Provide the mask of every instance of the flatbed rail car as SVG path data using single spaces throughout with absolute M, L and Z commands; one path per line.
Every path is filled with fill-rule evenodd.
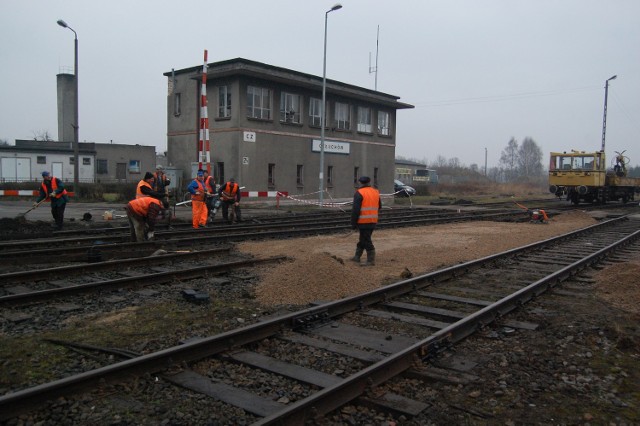
M 605 203 L 609 201 L 621 201 L 625 203 L 635 199 L 635 194 L 640 193 L 640 178 L 627 177 L 627 165 L 630 159 L 622 153 L 616 153 L 615 164 L 612 168 L 607 168 L 604 151 L 589 152 L 572 150 L 571 152 L 554 152 L 550 153 L 549 174 L 549 191 L 559 197 L 566 196 L 567 200 L 576 205 L 581 202 L 590 203 Z

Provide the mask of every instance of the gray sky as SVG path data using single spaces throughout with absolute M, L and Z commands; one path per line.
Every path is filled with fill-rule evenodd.
M 618 78 L 609 84 L 606 149 L 610 161 L 615 151 L 625 151 L 634 166 L 640 162 L 640 0 L 400 0 L 389 2 L 366 0 L 342 0 L 343 9 L 328 14 L 327 78 L 373 89 L 376 75 L 369 72 L 369 57 L 375 63 L 377 26 L 380 27 L 377 88 L 417 107 L 412 110 L 400 110 L 397 119 L 397 155 L 433 162 L 439 155 L 484 167 L 486 147 L 488 167 L 496 166 L 510 138 L 532 137 L 543 149 L 545 165 L 549 152 L 574 149 L 594 151 L 601 147 L 605 80 L 616 74 Z M 1 0 L 0 9 L 0 140 L 30 139 L 44 130 L 57 139 L 56 75 L 64 69 L 73 72 L 73 33 L 55 24 L 62 18 L 79 34 L 80 141 L 156 145 L 158 153 L 166 150 L 166 105 L 167 83 L 164 71 L 202 65 L 204 48 L 209 51 L 209 63 L 239 57 L 322 76 L 324 17 L 335 0 L 184 0 L 180 2 L 160 0 Z

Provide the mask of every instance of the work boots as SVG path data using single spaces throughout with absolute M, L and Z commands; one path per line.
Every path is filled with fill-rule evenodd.
M 364 250 L 361 248 L 357 248 L 355 254 L 350 260 L 354 262 L 360 263 L 360 260 Z
M 360 266 L 374 266 L 375 264 L 375 250 L 368 250 L 367 253 L 367 259 L 365 263 Z

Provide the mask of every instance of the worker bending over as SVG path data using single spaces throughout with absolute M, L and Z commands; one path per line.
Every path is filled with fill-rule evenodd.
M 130 201 L 125 207 L 130 226 L 132 241 L 136 242 L 140 242 L 153 239 L 155 227 L 158 215 L 162 209 L 168 207 L 168 202 L 165 206 L 162 201 L 152 197 L 142 197 Z

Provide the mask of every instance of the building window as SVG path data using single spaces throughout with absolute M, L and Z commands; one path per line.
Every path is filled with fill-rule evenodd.
M 358 185 L 359 173 L 359 167 L 354 167 L 353 183 L 357 186 Z
M 303 165 L 297 165 L 297 172 L 296 179 L 297 185 L 303 185 Z
M 81 164 L 86 165 L 91 165 L 91 158 L 89 157 L 83 157 L 83 163 Z
M 364 107 L 358 107 L 358 117 L 357 132 L 372 133 L 371 111 L 370 108 Z
M 129 173 L 134 174 L 139 174 L 141 169 L 140 164 L 140 160 L 129 160 L 129 164 L 128 169 Z
M 275 186 L 275 165 L 276 164 L 270 163 L 268 165 L 268 185 L 271 186 Z
M 378 122 L 377 126 L 379 135 L 390 136 L 390 116 L 388 112 L 380 111 L 378 111 Z
M 105 159 L 98 159 L 97 158 L 96 163 L 97 174 L 108 174 L 108 161 Z
M 37 156 L 37 164 L 46 164 L 46 156 Z
M 267 120 L 271 119 L 270 110 L 270 96 L 269 89 L 251 86 L 248 86 L 247 91 L 247 117 Z
M 333 166 L 328 166 L 327 169 L 327 186 L 332 186 L 333 184 Z
M 181 113 L 181 93 L 175 93 L 174 96 L 174 103 L 173 107 L 174 111 L 174 116 L 179 116 Z
M 282 91 L 280 102 L 280 121 L 287 123 L 294 123 L 301 124 L 301 107 L 302 97 L 299 95 L 283 92 Z
M 230 86 L 220 86 L 218 89 L 218 118 L 227 118 L 231 117 L 231 99 Z
M 75 158 L 73 157 L 69 157 L 69 163 L 70 165 L 74 165 L 75 163 Z
M 350 130 L 350 108 L 348 104 L 336 102 L 335 105 L 335 124 L 337 129 L 344 130 Z
M 321 99 L 314 98 L 310 98 L 309 109 L 309 125 L 311 126 L 320 127 L 322 120 L 322 115 L 321 106 L 322 102 Z M 326 118 L 328 115 L 328 102 L 326 102 L 325 107 L 325 127 L 326 125 Z

